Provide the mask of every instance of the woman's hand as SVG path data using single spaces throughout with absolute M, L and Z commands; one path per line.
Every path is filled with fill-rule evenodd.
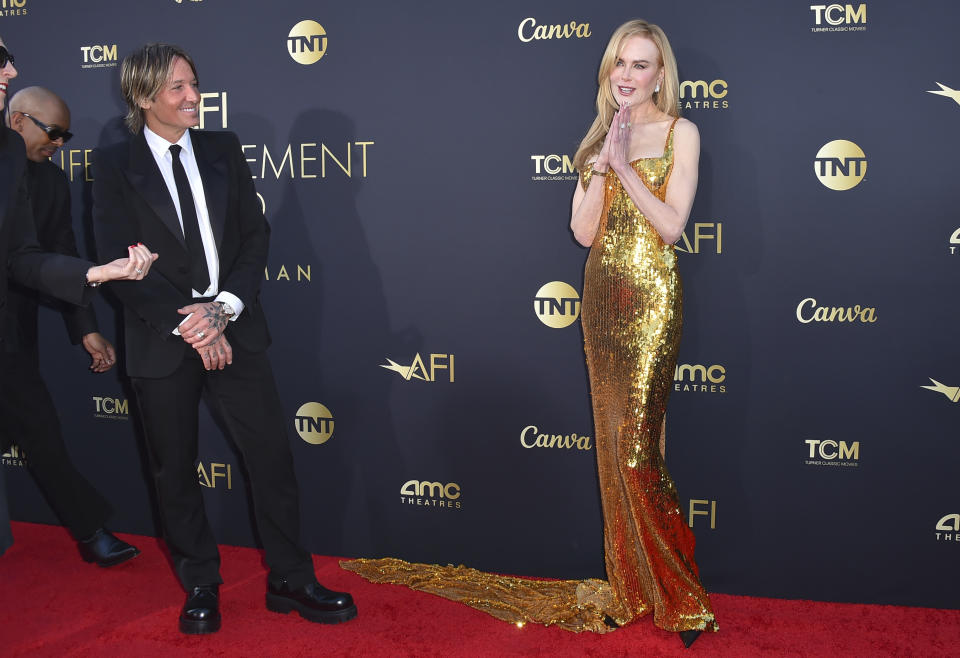
M 152 253 L 143 243 L 128 247 L 128 258 L 120 258 L 105 264 L 92 267 L 87 271 L 87 283 L 102 283 L 115 280 L 140 280 L 146 277 L 151 265 L 158 257 L 158 253 Z
M 614 116 L 605 141 L 604 149 L 609 144 L 608 159 L 610 168 L 617 174 L 621 174 L 628 165 L 628 152 L 631 141 L 632 125 L 630 120 L 631 112 L 629 106 L 624 103 Z

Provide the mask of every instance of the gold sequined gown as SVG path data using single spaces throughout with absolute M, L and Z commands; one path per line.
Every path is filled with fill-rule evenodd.
M 607 632 L 634 619 L 653 611 L 655 624 L 668 631 L 716 630 L 716 623 L 693 561 L 694 538 L 682 515 L 673 482 L 665 468 L 658 443 L 675 364 L 681 324 L 681 289 L 672 245 L 666 245 L 633 203 L 612 171 L 606 177 L 605 202 L 600 226 L 586 265 L 582 317 L 594 408 L 597 458 L 604 518 L 607 579 L 547 581 L 490 574 L 463 567 L 418 564 L 392 558 L 343 561 L 342 566 L 374 582 L 399 584 L 462 602 L 508 622 L 534 622 L 575 631 Z M 673 129 L 671 125 L 662 157 L 639 160 L 631 164 L 653 193 L 663 200 L 673 163 Z M 589 165 L 580 176 L 585 189 L 593 174 Z

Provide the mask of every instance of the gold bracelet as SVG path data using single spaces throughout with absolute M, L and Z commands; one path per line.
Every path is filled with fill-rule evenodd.
M 601 172 L 596 170 L 592 170 L 592 175 L 597 176 L 603 177 L 606 175 L 607 171 L 605 171 Z

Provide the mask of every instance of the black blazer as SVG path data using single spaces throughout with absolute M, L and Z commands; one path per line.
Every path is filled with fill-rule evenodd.
M 48 159 L 38 163 L 27 160 L 26 166 L 26 182 L 32 209 L 37 240 L 44 251 L 79 257 L 72 226 L 70 192 L 66 174 Z M 38 350 L 38 306 L 42 299 L 40 293 L 14 282 L 10 282 L 7 296 L 8 312 L 3 329 L 6 350 L 19 352 L 36 358 Z M 99 331 L 92 306 L 84 307 L 60 303 L 59 308 L 65 321 L 70 341 L 76 345 L 85 334 Z
M 177 308 L 193 303 L 189 274 L 189 256 L 172 197 L 142 132 L 127 141 L 94 152 L 93 217 L 98 254 L 104 260 L 125 256 L 129 245 L 141 242 L 160 255 L 145 278 L 140 282 L 113 281 L 110 288 L 124 304 L 124 314 L 127 370 L 131 377 L 159 378 L 174 373 L 190 347 L 171 331 L 186 317 L 177 313 Z M 236 321 L 228 323 L 226 335 L 231 344 L 253 353 L 265 350 L 271 341 L 259 297 L 260 286 L 264 277 L 269 239 L 269 226 L 262 213 L 248 165 L 245 160 L 238 138 L 231 132 L 191 131 L 191 139 L 203 185 L 220 264 L 219 290 L 235 294 L 246 307 Z
M 25 146 L 19 134 L 0 125 L 0 257 L 4 262 L 0 270 L 0 327 L 6 323 L 8 277 L 29 287 L 71 303 L 85 305 L 92 297 L 93 289 L 86 286 L 86 272 L 94 264 L 66 255 L 44 253 L 37 241 L 24 173 L 26 163 Z M 4 340 L 0 332 L 0 341 Z

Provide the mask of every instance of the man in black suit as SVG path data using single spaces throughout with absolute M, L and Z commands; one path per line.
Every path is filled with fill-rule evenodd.
M 12 282 L 8 291 L 8 313 L 2 331 L 4 339 L 0 359 L 0 448 L 15 442 L 25 451 L 29 470 L 59 518 L 78 541 L 82 558 L 104 567 L 118 565 L 140 554 L 136 548 L 112 535 L 104 526 L 111 510 L 106 500 L 73 466 L 62 437 L 57 411 L 39 370 L 38 341 L 38 305 L 42 296 L 33 290 Z M 27 87 L 10 99 L 10 125 L 24 140 L 27 158 L 26 177 L 38 242 L 44 251 L 78 257 L 71 220 L 69 187 L 65 173 L 48 159 L 70 138 L 70 113 L 65 103 L 51 91 L 38 87 Z M 81 343 L 93 359 L 91 370 L 101 373 L 109 370 L 115 362 L 113 346 L 99 333 L 93 308 L 62 304 L 61 309 L 72 344 Z
M 113 289 L 125 307 L 126 364 L 133 385 L 154 470 L 164 533 L 177 575 L 188 595 L 179 620 L 183 633 L 207 633 L 219 630 L 219 552 L 204 511 L 195 465 L 198 454 L 198 406 L 204 389 L 213 400 L 243 458 L 250 480 L 257 524 L 269 570 L 266 606 L 276 612 L 298 611 L 304 618 L 325 623 L 345 622 L 357 614 L 351 595 L 330 591 L 317 584 L 310 554 L 299 545 L 299 501 L 285 419 L 266 352 L 270 339 L 258 292 L 266 263 L 269 233 L 240 144 L 234 133 L 190 131 L 197 125 L 200 97 L 195 66 L 188 53 L 175 46 L 151 43 L 126 58 L 121 67 L 121 90 L 128 107 L 127 124 L 133 134 L 132 140 L 99 150 L 94 158 L 94 227 L 100 255 L 117 254 L 130 242 L 145 241 L 165 254 L 140 286 L 116 285 Z
M 94 288 L 104 282 L 121 279 L 138 280 L 144 278 L 158 255 L 150 252 L 144 245 L 132 244 L 126 248 L 127 256 L 99 266 L 71 256 L 43 252 L 36 238 L 31 209 L 24 173 L 26 160 L 24 143 L 19 134 L 0 124 L 0 261 L 0 327 L 6 323 L 8 278 L 46 294 L 74 304 L 85 305 L 89 303 Z M 13 57 L 0 38 L 0 111 L 5 109 L 9 82 L 18 75 Z M 5 549 L 10 540 L 4 488 L 0 487 L 0 526 L 6 526 L 0 530 L 0 549 Z M 0 353 L 5 339 L 0 331 Z

